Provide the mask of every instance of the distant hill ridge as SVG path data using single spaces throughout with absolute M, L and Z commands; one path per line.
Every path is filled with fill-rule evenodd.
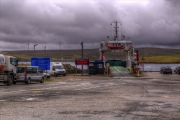
M 50 57 L 52 61 L 61 61 L 63 57 L 64 62 L 65 61 L 74 61 L 76 57 L 77 58 L 81 58 L 81 49 L 77 50 L 41 50 L 28 50 L 10 51 L 3 51 L 8 55 L 14 56 L 20 59 L 22 60 L 20 61 L 31 61 L 29 60 L 33 57 Z M 174 49 L 156 48 L 136 48 L 134 49 L 139 50 L 140 57 L 161 56 L 169 56 L 180 55 L 180 49 Z M 84 49 L 84 58 L 88 58 L 91 60 L 95 60 L 99 59 L 99 49 Z M 105 58 L 108 59 L 125 59 L 126 54 L 125 53 L 125 52 L 112 52 L 108 53 L 105 53 Z

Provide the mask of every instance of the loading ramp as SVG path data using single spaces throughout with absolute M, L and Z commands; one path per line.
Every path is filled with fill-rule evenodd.
M 130 71 L 129 70 L 122 66 L 110 66 L 110 69 L 112 76 L 130 76 Z

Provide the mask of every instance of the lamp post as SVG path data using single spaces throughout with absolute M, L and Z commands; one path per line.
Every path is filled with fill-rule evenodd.
M 81 42 L 82 50 L 82 60 L 83 58 L 83 41 Z M 82 76 L 83 74 L 83 64 L 82 66 Z
M 35 46 L 39 45 L 37 44 L 34 45 L 34 49 L 35 51 Z

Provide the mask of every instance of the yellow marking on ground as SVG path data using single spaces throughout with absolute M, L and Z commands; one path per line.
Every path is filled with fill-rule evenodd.
M 31 91 L 37 93 L 43 92 L 39 90 L 40 91 Z
M 21 92 L 25 91 L 27 90 L 18 90 Z
M 106 83 L 109 85 L 114 85 L 114 83 Z
M 41 91 L 43 89 L 32 89 L 32 91 Z
M 119 83 L 122 84 L 127 84 L 125 83 Z
M 67 84 L 67 82 L 59 82 L 59 84 Z
M 91 83 L 81 83 L 81 85 L 89 85 Z
M 117 70 L 117 71 L 121 73 L 121 71 L 116 68 L 116 66 L 113 67 Z

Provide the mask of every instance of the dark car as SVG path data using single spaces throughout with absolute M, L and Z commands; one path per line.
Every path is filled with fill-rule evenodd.
M 175 73 L 180 74 L 180 66 L 177 66 L 174 71 Z
M 172 74 L 172 70 L 170 66 L 163 66 L 162 68 L 161 66 L 160 72 L 164 74 L 167 73 L 168 73 Z

